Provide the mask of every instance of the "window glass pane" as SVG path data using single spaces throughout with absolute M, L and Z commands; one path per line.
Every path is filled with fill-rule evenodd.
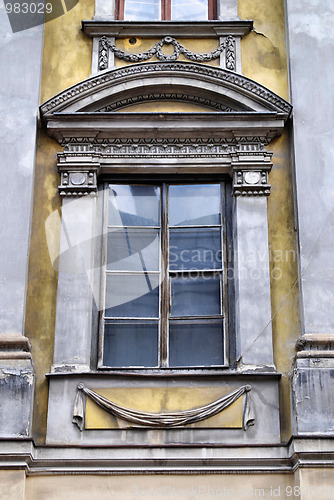
M 174 367 L 179 366 L 203 366 L 220 365 L 224 364 L 223 343 L 223 320 L 217 320 L 212 322 L 199 322 L 194 321 L 186 322 L 182 321 L 176 322 L 170 322 L 169 333 L 169 344 L 170 366 Z
M 220 212 L 220 184 L 214 184 L 212 185 L 180 185 L 170 186 L 169 191 L 169 226 L 195 225 L 220 225 L 221 221 Z
M 172 20 L 208 20 L 208 0 L 171 0 L 172 12 Z
M 159 315 L 159 274 L 153 274 L 143 273 L 141 274 L 117 274 L 107 275 L 106 291 L 105 317 L 152 317 L 157 318 Z
M 107 270 L 113 270 L 140 271 L 152 271 L 159 270 L 159 230 L 151 229 L 123 229 L 108 229 L 107 256 Z
M 221 236 L 220 229 L 207 229 L 199 228 L 197 229 L 170 229 L 170 235 L 169 266 L 170 270 L 187 270 L 220 269 L 222 265 Z
M 160 8 L 161 0 L 125 0 L 124 13 L 124 19 L 127 20 L 141 21 L 146 20 L 159 20 L 161 16 L 160 13 Z
M 220 280 L 219 276 L 215 277 L 210 277 L 206 276 L 200 277 L 188 277 L 173 277 L 171 280 L 171 316 L 195 316 L 218 315 L 221 313 L 220 302 Z
M 159 226 L 160 222 L 160 191 L 159 187 L 149 186 L 123 185 L 109 185 L 109 192 L 108 209 L 109 213 L 108 220 L 108 224 L 114 226 Z
M 129 322 L 124 321 L 120 322 L 108 322 L 105 324 L 104 343 L 104 365 L 115 367 L 143 366 L 150 367 L 157 366 L 158 362 L 158 322 L 139 322 L 135 321 Z

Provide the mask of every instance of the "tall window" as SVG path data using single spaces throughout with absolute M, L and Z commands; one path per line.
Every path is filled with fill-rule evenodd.
M 221 183 L 209 184 L 186 184 L 136 185 L 108 184 L 106 190 L 106 233 L 105 240 L 104 301 L 100 327 L 101 357 L 98 367 L 172 367 L 207 367 L 227 365 L 227 342 L 225 330 L 227 304 L 225 263 L 225 185 Z
M 216 0 L 117 0 L 116 7 L 116 15 L 117 19 L 140 21 L 167 20 L 183 21 L 190 20 L 199 21 L 216 19 Z

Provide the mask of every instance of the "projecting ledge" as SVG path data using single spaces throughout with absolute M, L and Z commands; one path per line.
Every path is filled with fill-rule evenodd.
M 131 473 L 150 474 L 182 474 L 186 473 L 197 474 L 255 472 L 266 473 L 292 473 L 301 467 L 306 468 L 332 465 L 334 454 L 334 443 L 332 439 L 322 437 L 317 439 L 307 438 L 292 438 L 288 445 L 284 444 L 251 446 L 227 446 L 221 445 L 181 446 L 170 445 L 165 447 L 155 446 L 148 447 L 138 446 L 104 447 L 89 447 L 85 448 L 73 446 L 46 446 L 36 447 L 31 440 L 16 441 L 6 440 L 1 440 L 0 463 L 0 469 L 18 469 L 25 470 L 28 475 L 81 473 L 82 474 L 127 474 Z
M 116 36 L 121 37 L 137 36 L 144 37 L 160 37 L 164 35 L 188 37 L 191 38 L 211 38 L 216 36 L 233 35 L 242 37 L 249 33 L 253 27 L 253 21 L 248 20 L 234 21 L 178 21 L 146 21 L 142 22 L 126 21 L 102 20 L 82 20 L 82 30 L 89 36 L 93 37 L 106 35 L 112 37 Z

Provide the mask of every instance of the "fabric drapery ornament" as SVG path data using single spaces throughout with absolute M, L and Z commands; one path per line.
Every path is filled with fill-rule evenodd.
M 159 428 L 157 427 L 172 428 L 181 427 L 207 419 L 221 412 L 231 405 L 240 397 L 245 393 L 245 399 L 243 411 L 243 429 L 246 430 L 255 423 L 255 416 L 253 410 L 251 398 L 251 387 L 248 385 L 243 386 L 227 395 L 211 403 L 197 408 L 176 412 L 153 413 L 143 412 L 126 408 L 116 404 L 81 384 L 79 384 L 74 406 L 73 417 L 73 423 L 77 425 L 82 432 L 84 425 L 84 419 L 85 397 L 87 396 L 102 408 L 114 416 L 132 423 L 132 427 L 148 427 Z

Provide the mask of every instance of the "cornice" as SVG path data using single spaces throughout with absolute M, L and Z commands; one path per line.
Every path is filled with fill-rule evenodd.
M 248 20 L 234 21 L 187 21 L 158 21 L 154 22 L 148 21 L 144 22 L 104 20 L 82 20 L 82 29 L 84 33 L 91 37 L 99 37 L 105 35 L 111 37 L 127 37 L 136 36 L 144 38 L 159 37 L 168 35 L 173 36 L 181 36 L 187 38 L 213 38 L 219 36 L 223 36 L 232 35 L 242 37 L 249 33 L 253 26 L 253 21 Z
M 0 463 L 0 470 L 25 470 L 27 475 L 80 474 L 195 474 L 250 473 L 292 473 L 301 468 L 333 467 L 334 453 L 334 439 L 326 436 L 310 436 L 300 437 L 296 436 L 287 444 L 247 446 L 202 445 L 168 446 L 134 446 L 130 445 L 110 447 L 56 446 L 35 446 L 31 440 L 1 440 Z
M 99 113 L 55 113 L 47 118 L 48 133 L 62 143 L 67 142 L 74 137 L 79 137 L 88 141 L 99 139 L 122 138 L 147 138 L 151 137 L 174 138 L 184 138 L 199 137 L 203 139 L 228 138 L 240 143 L 240 137 L 245 142 L 252 143 L 261 138 L 264 144 L 268 144 L 273 138 L 281 133 L 284 127 L 284 115 L 275 113 L 236 112 L 182 113 Z

